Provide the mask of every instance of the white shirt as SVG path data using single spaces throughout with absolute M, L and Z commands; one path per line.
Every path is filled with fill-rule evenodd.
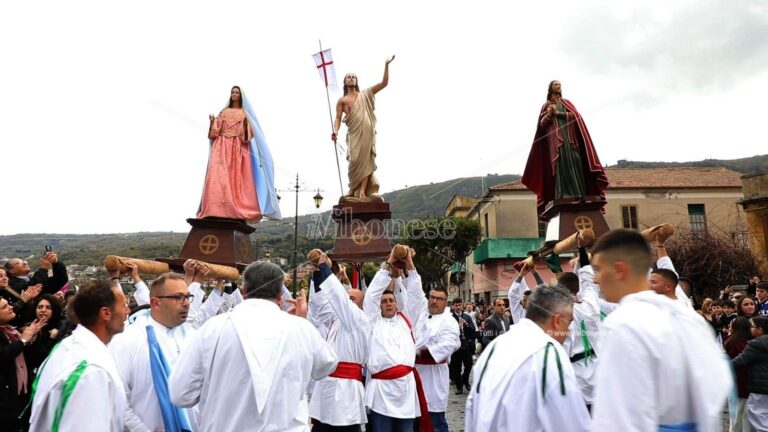
M 599 343 L 599 328 L 601 324 L 601 311 L 598 290 L 594 282 L 594 274 L 591 266 L 576 269 L 580 283 L 580 290 L 577 296 L 581 302 L 573 304 L 573 320 L 571 324 L 569 337 L 563 343 L 564 348 L 570 357 L 580 354 L 585 352 L 582 321 L 586 330 L 586 336 L 593 350 L 593 356 L 582 359 L 572 364 L 578 382 L 586 404 L 592 404 L 594 381 L 594 375 L 599 359 L 597 355 L 597 347 Z
M 126 430 L 131 432 L 158 431 L 164 430 L 164 423 L 154 386 L 149 356 L 149 350 L 146 326 L 152 326 L 169 367 L 173 370 L 177 362 L 181 352 L 188 344 L 195 331 L 190 325 L 185 323 L 180 326 L 170 329 L 157 322 L 150 316 L 144 323 L 128 326 L 124 332 L 113 338 L 108 347 L 115 361 L 119 373 L 124 383 L 126 397 L 128 404 L 126 411 Z M 187 413 L 194 430 L 196 424 L 194 410 L 188 408 Z
M 380 300 L 383 292 L 389 284 L 390 276 L 388 270 L 379 270 L 367 290 L 364 300 L 364 310 L 372 324 L 372 330 L 370 342 L 370 352 L 367 366 L 369 378 L 366 384 L 366 407 L 380 414 L 395 418 L 415 418 L 421 415 L 417 396 L 415 379 L 412 373 L 394 380 L 383 380 L 373 379 L 371 375 L 398 365 L 413 367 L 415 362 L 415 345 L 413 334 L 406 321 L 398 314 L 391 318 L 381 317 Z M 419 327 L 420 313 L 426 300 L 421 287 L 421 278 L 415 270 L 409 270 L 409 275 L 404 281 L 396 280 L 395 296 L 398 304 L 415 329 Z
M 75 386 L 61 417 L 59 431 L 112 432 L 123 432 L 126 403 L 123 385 L 113 360 L 105 344 L 93 333 L 79 324 L 69 337 L 65 338 L 46 361 L 40 374 L 37 389 L 32 406 L 30 431 L 47 431 L 51 429 L 56 411 L 61 399 L 64 383 L 81 361 L 85 360 L 87 365 Z
M 194 295 L 189 307 L 187 322 L 195 328 L 200 328 L 205 322 L 216 314 L 224 302 L 224 297 L 222 293 L 216 289 L 212 290 L 203 303 L 205 292 L 202 288 L 200 282 L 192 282 L 188 287 L 190 294 Z
M 447 361 L 456 350 L 460 347 L 459 328 L 457 321 L 453 318 L 450 308 L 446 307 L 442 313 L 429 315 L 426 309 L 423 313 L 427 315 L 424 325 L 420 325 L 416 337 L 416 348 L 417 352 L 425 347 L 438 365 L 415 365 L 421 377 L 429 412 L 445 412 L 448 400 L 449 378 L 449 369 Z
M 678 284 L 675 289 L 676 303 L 682 307 L 693 308 L 693 306 L 682 287 Z M 657 268 L 667 269 L 673 271 L 679 278 L 679 275 L 676 271 L 673 263 L 671 259 L 667 256 L 662 256 L 657 261 Z
M 675 302 L 650 290 L 646 290 L 621 298 L 619 307 L 603 321 L 599 348 L 600 366 L 596 372 L 595 393 L 593 408 L 593 431 L 656 431 L 659 426 L 695 422 L 699 432 L 719 430 L 721 412 L 732 383 L 730 368 L 722 348 L 716 341 L 710 325 L 692 309 L 679 307 Z
M 134 284 L 135 290 L 133 295 L 138 307 L 149 304 L 150 302 L 149 288 L 143 280 L 139 280 L 138 282 Z
M 533 321 L 524 318 L 507 332 L 494 339 L 481 354 L 473 370 L 473 385 L 467 400 L 465 431 L 472 432 L 523 431 L 527 432 L 552 431 L 564 432 L 589 430 L 590 419 L 567 354 L 561 345 L 547 334 Z M 546 357 L 546 388 L 542 385 Z M 562 381 L 557 364 L 558 356 L 562 367 Z M 561 384 L 565 385 L 565 394 L 561 394 Z M 547 344 L 552 343 L 547 353 Z
M 508 299 L 513 323 L 519 323 L 522 319 L 526 317 L 526 312 L 521 303 L 523 295 L 529 289 L 524 277 L 519 276 L 519 277 L 515 279 L 508 291 Z
M 287 314 L 273 301 L 258 299 L 247 299 L 228 313 L 216 316 L 201 327 L 179 359 L 170 377 L 169 385 L 172 402 L 178 406 L 189 407 L 198 404 L 198 430 L 211 432 L 228 431 L 309 431 L 306 392 L 310 379 L 321 379 L 333 371 L 337 364 L 336 355 L 307 320 Z
M 316 328 L 320 333 L 323 338 L 327 338 L 328 332 L 335 315 L 326 295 L 322 294 L 322 291 L 317 291 L 314 285 L 314 281 L 310 280 L 310 293 L 308 301 L 308 314 L 307 318 Z
M 318 303 L 325 302 L 331 311 L 330 326 L 325 339 L 330 344 L 340 361 L 365 365 L 368 357 L 368 346 L 371 329 L 370 321 L 366 315 L 349 297 L 346 290 L 335 275 L 331 275 L 320 286 L 321 290 L 312 295 L 314 301 Z M 364 399 L 365 391 L 362 383 L 358 380 L 330 377 L 326 377 L 316 383 L 310 400 L 309 413 L 311 417 L 325 424 L 336 426 L 357 425 L 366 423 L 366 416 Z

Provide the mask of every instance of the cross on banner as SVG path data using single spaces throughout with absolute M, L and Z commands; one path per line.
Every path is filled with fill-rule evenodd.
M 331 52 L 331 48 L 326 50 L 323 50 L 313 55 L 313 57 L 321 79 L 324 83 L 326 87 L 333 91 L 338 91 L 336 80 L 335 70 Z

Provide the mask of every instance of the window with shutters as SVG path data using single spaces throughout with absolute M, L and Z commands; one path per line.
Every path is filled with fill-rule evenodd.
M 623 228 L 634 229 L 638 229 L 637 209 L 637 205 L 628 205 L 624 206 L 621 206 L 622 224 Z
M 688 210 L 690 229 L 695 232 L 705 232 L 707 228 L 706 223 L 706 219 L 705 208 L 704 204 L 688 204 Z

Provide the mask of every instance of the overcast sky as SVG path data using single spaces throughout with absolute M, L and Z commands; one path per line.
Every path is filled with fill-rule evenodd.
M 347 72 L 356 72 L 363 88 L 381 80 L 385 58 L 394 53 L 389 86 L 377 95 L 377 163 L 382 192 L 464 176 L 522 172 L 549 80 L 561 80 L 564 94 L 582 113 L 603 164 L 615 164 L 618 159 L 682 161 L 710 158 L 732 159 L 768 153 L 765 124 L 768 75 L 768 8 L 765 2 L 730 1 L 654 1 L 632 6 L 614 1 L 545 2 L 435 1 L 344 2 L 340 1 L 206 2 L 138 1 L 125 2 L 83 1 L 3 2 L 0 6 L 0 35 L 3 41 L 0 104 L 4 208 L 0 213 L 0 235 L 27 232 L 82 233 L 188 230 L 185 219 L 196 215 L 208 157 L 207 116 L 222 109 L 232 85 L 239 84 L 254 106 L 275 160 L 277 188 L 290 188 L 298 171 L 305 189 L 323 189 L 325 211 L 336 203 L 340 194 L 332 144 L 326 95 L 310 55 L 318 51 L 318 39 L 332 49 L 339 79 Z M 299 214 L 313 213 L 312 192 L 300 195 Z M 282 215 L 293 216 L 294 195 L 283 192 Z M 346 184 L 346 164 L 342 159 L 342 175 Z

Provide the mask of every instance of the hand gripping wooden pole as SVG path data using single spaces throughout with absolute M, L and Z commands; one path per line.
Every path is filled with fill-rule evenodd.
M 589 246 L 595 241 L 595 235 L 593 229 L 587 228 L 578 231 L 567 238 L 557 243 L 553 248 L 553 251 L 556 255 L 575 250 L 580 246 Z
M 649 242 L 654 241 L 658 241 L 663 244 L 667 239 L 675 233 L 675 229 L 673 225 L 665 223 L 647 229 L 642 231 L 641 233 Z
M 201 261 L 195 260 L 188 260 L 193 262 L 199 268 L 208 270 L 206 276 L 207 278 L 218 279 L 222 279 L 232 281 L 234 281 L 238 279 L 240 275 L 237 269 L 233 267 L 213 264 Z

